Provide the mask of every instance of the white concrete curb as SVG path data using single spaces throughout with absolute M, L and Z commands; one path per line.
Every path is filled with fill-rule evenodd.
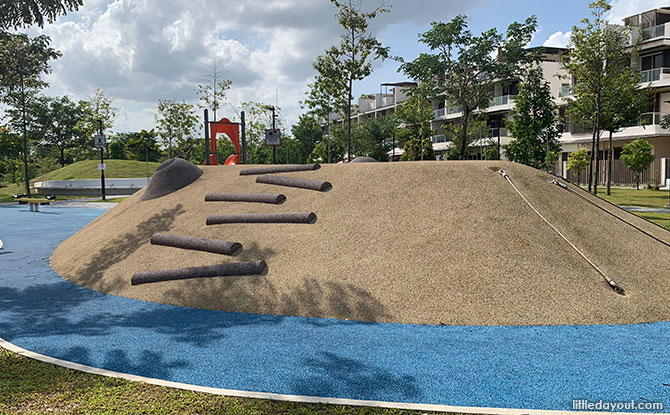
M 214 388 L 175 382 L 122 373 L 83 365 L 43 355 L 26 350 L 0 338 L 0 346 L 10 351 L 25 357 L 83 372 L 99 375 L 179 389 L 233 397 L 263 399 L 307 403 L 314 403 L 389 408 L 423 411 L 450 412 L 456 412 L 478 414 L 525 415 L 598 415 L 604 414 L 619 415 L 633 415 L 641 413 L 625 412 L 597 412 L 514 409 L 506 408 L 466 407 L 443 405 L 408 403 L 349 399 L 280 394 Z

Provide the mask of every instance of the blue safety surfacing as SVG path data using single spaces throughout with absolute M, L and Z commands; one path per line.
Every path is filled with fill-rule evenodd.
M 42 354 L 90 366 L 132 374 L 209 387 L 263 392 L 384 401 L 509 408 L 572 410 L 572 399 L 615 401 L 662 402 L 666 412 L 670 407 L 670 370 L 670 323 L 664 322 L 647 324 L 600 326 L 435 326 L 355 322 L 330 319 L 263 315 L 190 309 L 106 295 L 69 283 L 58 276 L 49 265 L 49 257 L 58 244 L 104 212 L 95 209 L 43 207 L 39 213 L 29 212 L 27 206 L 0 207 L 0 236 L 6 247 L 0 251 L 0 336 L 18 346 Z

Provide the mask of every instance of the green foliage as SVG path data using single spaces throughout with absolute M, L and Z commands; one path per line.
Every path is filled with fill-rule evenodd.
M 212 120 L 217 121 L 217 111 L 220 107 L 222 101 L 225 99 L 226 91 L 229 90 L 232 82 L 226 79 L 222 79 L 222 75 L 220 68 L 220 61 L 215 57 L 212 63 L 213 64 L 208 67 L 209 73 L 201 77 L 203 81 L 203 83 L 198 84 L 196 91 L 199 97 L 200 102 L 199 109 L 210 108 L 213 112 Z
M 112 105 L 110 98 L 106 96 L 104 90 L 100 89 L 96 89 L 93 96 L 82 102 L 86 105 L 86 114 L 82 121 L 82 130 L 86 131 L 86 133 L 90 138 L 99 132 L 99 121 L 102 120 L 103 124 L 103 131 L 113 128 L 114 121 L 117 116 L 118 109 Z
M 432 22 L 430 30 L 420 35 L 420 42 L 425 43 L 435 54 L 423 53 L 413 61 L 403 63 L 401 69 L 406 75 L 430 87 L 435 97 L 445 96 L 450 106 L 460 106 L 463 112 L 459 153 L 459 159 L 465 159 L 467 150 L 468 130 L 471 113 L 476 109 L 484 113 L 491 100 L 494 83 L 499 80 L 507 82 L 517 79 L 523 66 L 537 59 L 535 55 L 526 52 L 525 47 L 530 41 L 537 24 L 535 16 L 526 19 L 523 24 L 515 22 L 509 26 L 505 38 L 494 29 L 483 32 L 480 36 L 474 36 L 468 29 L 465 15 L 458 15 L 448 23 L 440 22 Z
M 508 160 L 528 165 L 540 169 L 550 167 L 551 155 L 547 151 L 556 153 L 561 151 L 561 147 L 558 141 L 561 131 L 557 114 L 557 108 L 551 95 L 549 83 L 544 80 L 542 69 L 540 65 L 533 65 L 527 71 L 524 81 L 520 85 L 518 94 L 515 98 L 515 107 L 512 112 L 513 120 L 507 123 L 507 127 L 513 139 L 506 147 L 505 153 Z
M 161 161 L 163 156 L 158 143 L 158 137 L 154 129 L 148 131 L 143 129 L 139 132 L 133 132 L 119 133 L 111 137 L 111 142 L 109 148 L 111 154 L 111 145 L 115 142 L 122 142 L 125 150 L 125 156 L 121 158 L 131 160 L 155 162 Z
M 117 159 L 122 160 L 126 159 L 126 147 L 124 141 L 113 141 L 108 145 L 109 159 Z
M 575 172 L 577 176 L 579 186 L 579 178 L 581 171 L 587 168 L 590 162 L 590 156 L 587 149 L 583 148 L 569 154 L 568 157 L 567 169 Z
M 61 167 L 73 160 L 66 160 L 66 151 L 89 145 L 89 138 L 83 128 L 83 121 L 87 113 L 87 103 L 83 101 L 76 103 L 70 100 L 68 96 L 56 97 L 40 96 L 31 102 L 28 108 L 31 118 L 29 125 L 32 136 L 41 138 L 41 143 L 48 148 L 56 149 Z
M 378 161 L 389 161 L 388 151 L 391 150 L 391 138 L 395 131 L 397 124 L 396 118 L 392 115 L 384 117 L 367 119 L 362 126 L 358 128 L 355 138 L 352 136 L 352 143 L 353 153 L 357 156 L 367 156 L 373 158 Z
M 157 131 L 163 145 L 167 150 L 168 158 L 179 157 L 189 160 L 191 158 L 198 144 L 198 140 L 195 137 L 195 129 L 198 123 L 198 119 L 195 114 L 194 106 L 185 102 L 178 102 L 174 100 L 159 100 L 157 112 L 155 117 L 156 121 Z
M 423 138 L 416 137 L 405 142 L 404 151 L 400 158 L 400 161 L 429 160 L 435 160 L 435 154 L 432 147 L 432 141 L 427 138 Z
M 313 163 L 318 162 L 322 163 L 329 162 L 335 162 L 344 161 L 346 150 L 346 132 L 342 126 L 337 126 L 331 130 L 331 134 L 323 137 L 325 138 L 318 143 L 317 143 L 308 158 L 308 162 Z
M 258 102 L 242 102 L 241 105 L 245 109 L 246 117 L 245 121 L 247 125 L 246 127 L 247 157 L 252 159 L 246 161 L 252 163 L 257 164 L 272 163 L 272 148 L 265 145 L 265 130 L 272 127 L 272 113 L 269 106 Z M 287 139 L 287 135 L 283 128 L 283 122 L 281 118 L 281 107 L 275 107 L 275 126 L 282 130 L 282 142 Z M 257 154 L 261 159 L 257 159 Z M 287 148 L 283 147 L 284 151 Z M 266 155 L 269 154 L 269 159 Z
M 497 139 L 490 138 L 486 140 L 483 152 L 483 158 L 486 160 L 499 160 L 498 142 Z
M 468 133 L 466 137 L 465 153 L 462 156 L 462 125 L 449 123 L 444 126 L 444 131 L 447 142 L 451 142 L 452 145 L 443 157 L 447 160 L 458 160 L 466 158 L 472 154 L 476 149 L 471 144 L 475 141 L 488 136 L 488 128 L 486 120 L 483 116 L 475 116 L 470 114 Z
M 636 173 L 636 187 L 639 191 L 640 174 L 649 167 L 656 157 L 652 153 L 651 155 L 652 147 L 650 143 L 645 140 L 639 138 L 623 146 L 620 158 L 624 165 Z
M 310 115 L 301 115 L 297 123 L 291 127 L 291 132 L 294 139 L 297 140 L 298 147 L 295 156 L 300 163 L 305 163 L 308 159 L 314 148 L 324 137 L 324 133 L 316 118 Z
M 0 4 L 0 30 L 16 29 L 36 24 L 42 28 L 45 22 L 53 23 L 59 15 L 68 13 L 67 11 L 76 11 L 83 4 L 83 0 L 3 0 Z

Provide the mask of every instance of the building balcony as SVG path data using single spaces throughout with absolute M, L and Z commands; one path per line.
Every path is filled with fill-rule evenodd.
M 559 97 L 566 97 L 574 95 L 574 91 L 572 87 L 568 86 L 561 86 L 559 90 Z
M 436 119 L 441 118 L 445 116 L 445 109 L 443 108 L 441 109 L 434 109 L 433 112 L 433 118 Z
M 666 29 L 667 23 L 665 24 L 659 25 L 643 29 L 639 32 L 643 42 L 654 40 L 665 37 L 666 33 L 670 34 L 670 28 Z
M 643 113 L 637 121 L 626 127 L 640 126 L 655 125 L 660 125 L 662 118 L 666 115 L 670 115 L 665 113 L 655 112 L 651 112 L 647 113 Z
M 492 107 L 511 104 L 513 103 L 515 96 L 516 95 L 506 95 L 502 96 L 494 97 L 490 102 L 489 106 Z
M 670 68 L 666 67 L 660 67 L 662 68 L 657 68 L 649 70 L 641 71 L 642 77 L 640 82 L 644 83 L 654 82 L 662 80 L 670 79 Z
M 442 134 L 443 135 L 435 135 L 431 137 L 432 142 L 433 144 L 442 143 L 446 143 L 447 141 L 446 136 Z

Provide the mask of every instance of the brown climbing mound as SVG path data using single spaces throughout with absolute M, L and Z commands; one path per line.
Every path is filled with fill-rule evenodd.
M 165 196 L 178 190 L 192 183 L 200 177 L 203 173 L 201 169 L 193 164 L 181 158 L 173 158 L 165 161 L 158 167 L 152 176 L 150 182 L 142 196 L 142 200 L 149 200 Z
M 60 245 L 52 255 L 52 266 L 65 279 L 103 292 L 145 300 L 201 308 L 242 312 L 425 324 L 525 325 L 530 324 L 615 324 L 670 320 L 670 249 L 563 188 L 549 183 L 554 177 L 533 168 L 503 161 L 362 163 L 355 166 L 325 164 L 318 170 L 289 173 L 294 178 L 332 182 L 333 188 L 326 193 L 282 186 L 287 201 L 280 205 L 242 202 L 210 203 L 203 200 L 207 192 L 244 193 L 274 192 L 277 188 L 255 182 L 256 176 L 239 176 L 240 170 L 251 166 L 202 166 L 204 173 L 194 184 L 154 201 L 141 202 L 142 190 L 107 212 Z M 131 277 L 135 273 L 266 260 L 268 274 L 180 280 L 131 286 Z M 240 242 L 245 247 L 236 257 L 152 245 L 149 238 L 158 232 Z M 214 226 L 204 225 L 208 215 L 271 213 L 314 212 L 319 220 L 311 225 L 288 223 L 230 223 Z M 489 168 L 504 169 L 523 195 L 566 237 L 625 290 L 626 296 L 617 295 L 596 271 L 531 210 L 500 174 Z M 663 240 L 670 241 L 669 232 L 587 194 L 603 208 L 616 213 Z

